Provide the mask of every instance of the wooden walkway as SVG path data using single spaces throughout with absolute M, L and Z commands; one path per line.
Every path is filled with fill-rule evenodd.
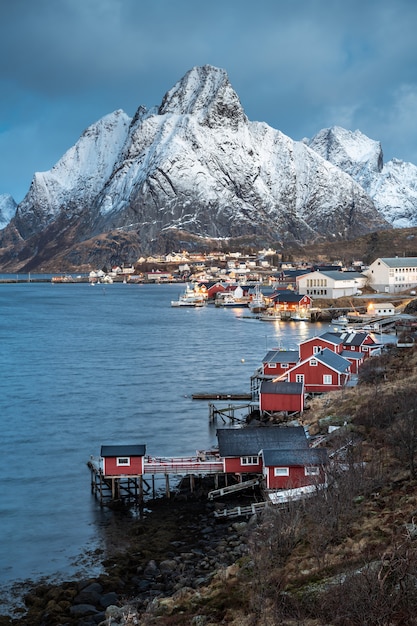
M 261 479 L 257 478 L 256 479 L 244 480 L 236 484 L 224 487 L 210 491 L 208 495 L 209 500 L 213 500 L 215 498 L 233 494 L 240 491 L 248 489 L 249 487 L 253 487 L 259 485 Z

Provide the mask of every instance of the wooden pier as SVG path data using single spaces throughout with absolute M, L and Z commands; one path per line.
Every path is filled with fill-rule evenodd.
M 87 464 L 91 474 L 91 491 L 99 501 L 101 506 L 111 502 L 120 501 L 137 504 L 142 504 L 147 494 L 155 500 L 156 494 L 155 479 L 157 475 L 164 476 L 165 480 L 165 495 L 169 498 L 171 494 L 170 483 L 170 476 L 189 476 L 190 484 L 190 492 L 194 491 L 195 476 L 214 475 L 215 486 L 217 487 L 219 477 L 224 471 L 223 462 L 214 456 L 210 458 L 195 457 L 177 458 L 160 457 L 156 458 L 147 457 L 144 461 L 142 474 L 104 475 L 100 458 L 91 457 Z
M 201 400 L 209 400 L 213 399 L 228 400 L 252 400 L 252 394 L 243 392 L 244 393 L 234 393 L 212 392 L 199 392 L 192 394 L 192 399 Z

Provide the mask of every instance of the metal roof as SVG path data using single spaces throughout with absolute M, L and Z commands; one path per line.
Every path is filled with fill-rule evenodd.
M 359 360 L 360 360 L 364 358 L 364 354 L 363 352 L 359 352 L 348 350 L 343 350 L 341 354 L 342 357 L 346 359 Z
M 312 356 L 316 359 L 316 360 L 326 365 L 339 372 L 339 373 L 343 373 L 350 367 L 350 363 L 343 357 L 327 348 L 324 349 L 324 350 Z
M 288 382 L 284 381 L 274 382 L 271 380 L 263 380 L 260 386 L 260 393 L 265 393 L 283 395 L 301 395 L 303 392 L 303 383 Z
M 101 457 L 131 456 L 144 456 L 146 452 L 146 445 L 140 444 L 129 444 L 123 445 L 101 445 Z
M 322 465 L 327 463 L 327 450 L 323 448 L 293 448 L 280 450 L 276 449 L 263 449 L 262 453 L 264 465 L 268 467 L 303 465 Z
M 407 267 L 417 267 L 417 257 L 395 257 L 393 258 L 386 257 L 378 259 L 390 267 L 394 268 Z
M 320 271 L 316 272 L 323 275 L 336 281 L 340 281 L 355 280 L 361 278 L 361 279 L 365 278 L 364 274 L 359 272 L 343 271 Z
M 295 350 L 273 350 L 268 352 L 262 361 L 264 363 L 282 363 L 297 362 L 299 358 L 299 352 Z
M 263 448 L 277 448 L 282 449 L 307 447 L 308 443 L 303 427 L 248 427 L 236 429 L 217 429 L 217 436 L 219 447 L 219 452 L 221 457 L 236 457 L 248 455 L 258 455 Z
M 326 341 L 335 345 L 339 345 L 343 343 L 343 340 L 335 333 L 329 332 L 325 332 L 327 333 L 324 333 L 318 337 L 314 337 L 311 339 L 322 339 Z

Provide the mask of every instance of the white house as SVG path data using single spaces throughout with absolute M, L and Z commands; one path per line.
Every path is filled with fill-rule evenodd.
M 347 296 L 353 296 L 359 292 L 366 282 L 366 277 L 362 274 L 357 272 L 329 271 L 316 271 L 296 276 L 297 286 L 299 294 L 332 299 Z
M 417 286 L 417 257 L 395 257 L 393 258 L 377 258 L 369 267 L 365 272 L 368 277 L 370 286 L 376 291 L 390 293 L 398 293 Z

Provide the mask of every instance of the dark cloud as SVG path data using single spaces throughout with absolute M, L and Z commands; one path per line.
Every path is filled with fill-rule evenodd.
M 131 116 L 140 104 L 151 106 L 160 102 L 165 92 L 193 66 L 208 63 L 225 68 L 250 120 L 264 121 L 297 140 L 315 134 L 321 128 L 337 124 L 353 130 L 357 128 L 372 138 L 381 141 L 387 158 L 397 157 L 417 163 L 417 123 L 415 114 L 417 99 L 417 48 L 414 30 L 417 23 L 417 3 L 413 0 L 331 0 L 214 0 L 204 3 L 187 0 L 160 0 L 156 3 L 126 0 L 14 0 L 0 4 L 0 193 L 11 192 L 19 202 L 27 190 L 34 172 L 49 169 L 76 140 L 87 126 L 113 110 L 121 107 Z

